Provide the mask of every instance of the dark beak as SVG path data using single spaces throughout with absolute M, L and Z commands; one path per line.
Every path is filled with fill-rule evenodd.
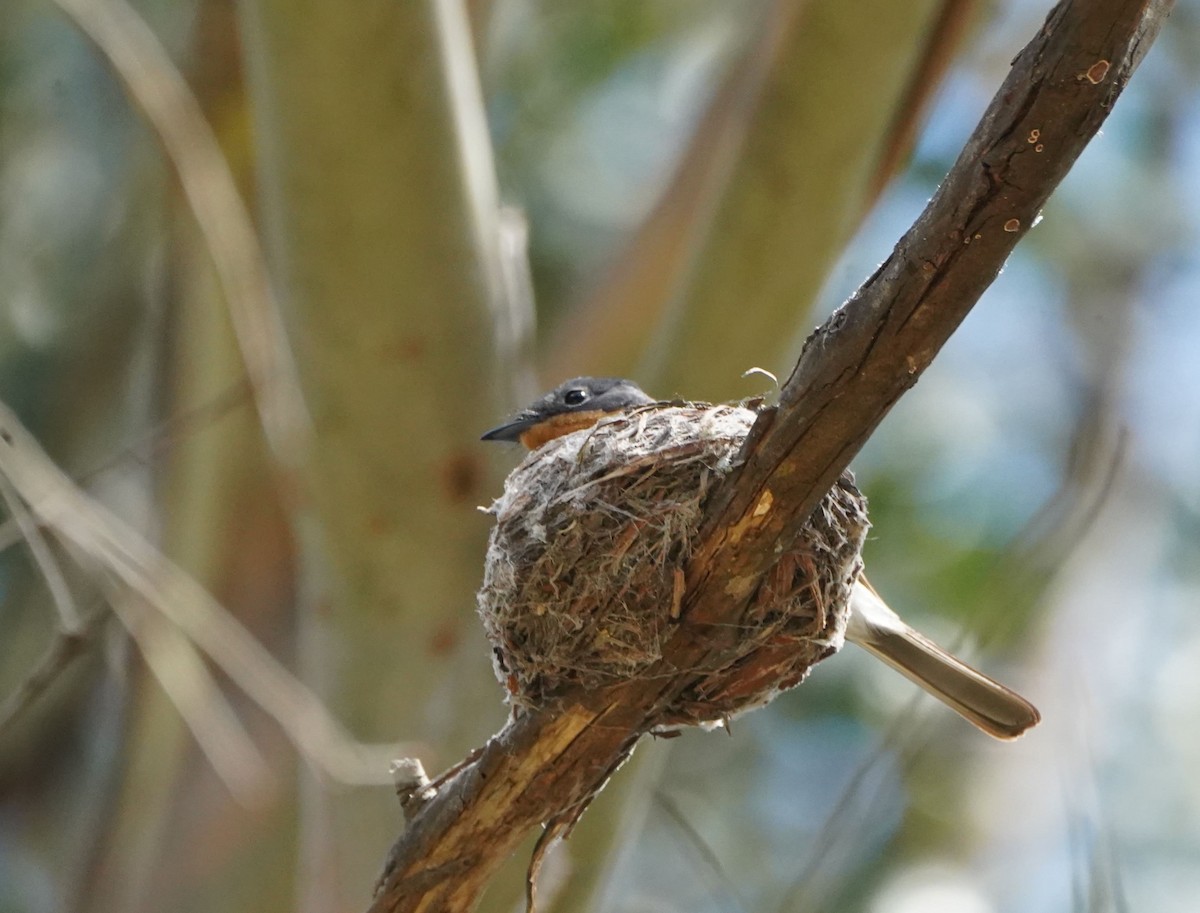
M 537 424 L 540 420 L 539 416 L 528 414 L 519 415 L 508 422 L 488 431 L 481 436 L 481 440 L 488 441 L 519 442 L 521 434 Z

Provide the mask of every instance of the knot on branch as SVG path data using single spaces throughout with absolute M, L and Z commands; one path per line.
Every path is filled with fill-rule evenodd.
M 428 777 L 421 761 L 414 758 L 401 758 L 392 762 L 390 769 L 396 793 L 407 821 L 411 821 L 424 805 L 436 795 L 437 790 Z

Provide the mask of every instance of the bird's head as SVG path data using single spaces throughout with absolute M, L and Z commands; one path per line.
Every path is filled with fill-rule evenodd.
M 528 449 L 533 450 L 562 435 L 591 426 L 604 415 L 655 402 L 635 382 L 621 378 L 578 377 L 563 383 L 518 412 L 503 424 L 484 433 L 481 440 L 519 442 Z

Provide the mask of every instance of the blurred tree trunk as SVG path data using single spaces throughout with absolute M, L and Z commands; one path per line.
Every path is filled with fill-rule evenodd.
M 241 5 L 266 236 L 316 433 L 308 481 L 321 526 L 320 549 L 305 549 L 306 589 L 319 595 L 299 621 L 304 671 L 360 739 L 416 741 L 437 748 L 421 752 L 432 768 L 450 763 L 500 725 L 504 714 L 473 609 L 488 521 L 475 510 L 495 489 L 477 437 L 501 408 L 492 390 L 492 316 L 500 302 L 494 175 L 466 19 L 456 2 L 339 4 L 246 0 Z M 310 791 L 303 811 L 301 908 L 363 904 L 399 818 L 390 790 L 330 795 Z M 320 570 L 323 553 L 331 558 L 328 578 Z

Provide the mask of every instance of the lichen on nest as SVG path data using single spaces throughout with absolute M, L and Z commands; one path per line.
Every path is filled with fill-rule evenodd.
M 572 688 L 589 689 L 650 674 L 678 620 L 683 574 L 694 547 L 706 499 L 732 468 L 756 413 L 740 406 L 697 404 L 655 405 L 604 418 L 596 426 L 558 438 L 529 455 L 507 478 L 503 495 L 489 509 L 495 517 L 478 604 L 500 677 L 515 712 L 544 705 Z M 861 571 L 860 551 L 867 527 L 865 503 L 848 474 L 828 493 L 798 539 L 765 578 L 745 614 L 738 648 L 719 669 L 677 670 L 690 681 L 657 726 L 709 723 L 765 703 L 780 691 L 798 684 L 813 663 L 837 650 L 842 642 L 850 590 Z

